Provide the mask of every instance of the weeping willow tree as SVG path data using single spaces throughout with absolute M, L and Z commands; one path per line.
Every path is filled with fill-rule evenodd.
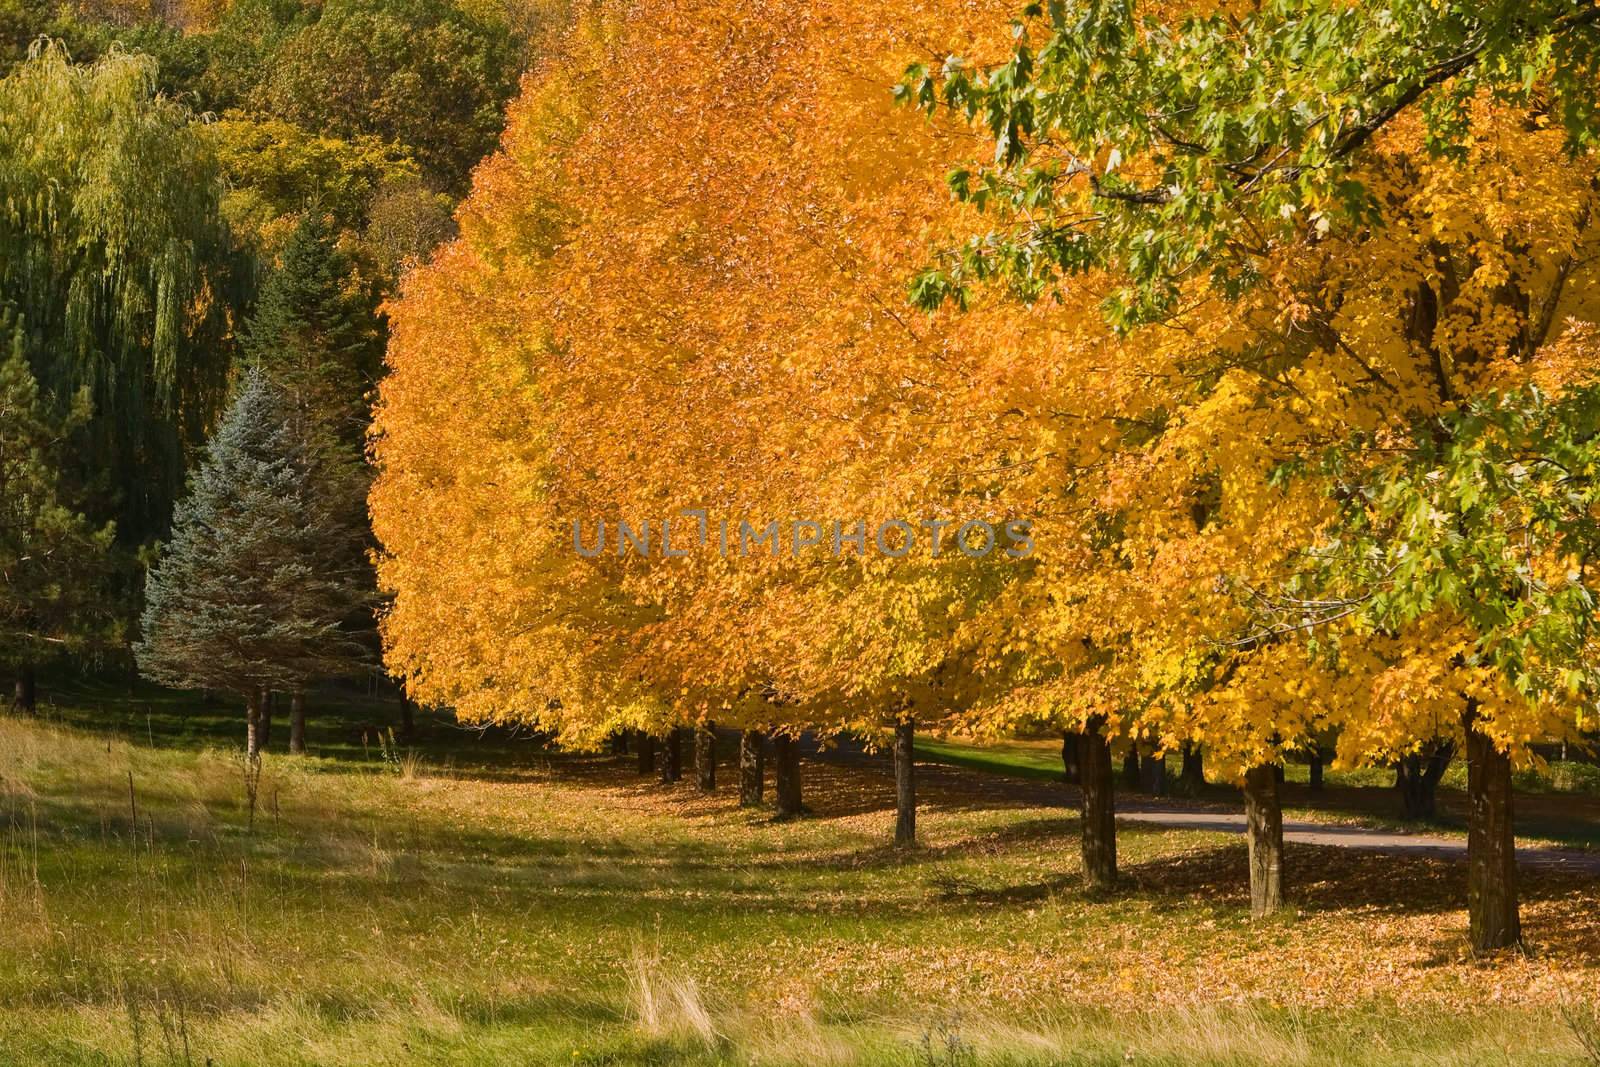
M 42 389 L 54 397 L 72 397 L 87 389 L 94 410 L 77 455 L 86 475 L 98 480 L 93 506 L 100 519 L 116 519 L 125 538 L 139 541 L 164 532 L 188 450 L 202 439 L 223 397 L 232 327 L 230 309 L 240 305 L 250 274 L 219 215 L 221 184 L 215 164 L 189 110 L 157 93 L 155 62 L 144 56 L 114 52 L 91 65 L 75 65 L 59 44 L 40 41 L 0 83 L 0 303 L 14 307 L 25 325 L 24 350 Z

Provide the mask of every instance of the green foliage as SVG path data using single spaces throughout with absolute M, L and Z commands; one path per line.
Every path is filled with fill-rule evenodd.
M 365 397 L 381 369 L 383 337 L 377 326 L 374 295 L 362 291 L 352 261 L 338 248 L 330 221 L 318 211 L 306 213 L 281 248 L 277 264 L 264 283 L 255 311 L 243 332 L 243 352 L 250 366 L 263 369 L 291 398 L 296 407 L 317 422 L 327 425 L 339 439 L 358 445 L 365 429 L 367 408 Z
M 956 197 L 998 214 L 1003 225 L 966 243 L 912 283 L 912 298 L 925 307 L 964 299 L 969 284 L 1000 280 L 1029 300 L 1046 294 L 1066 276 L 1109 267 L 1127 282 L 1106 308 L 1111 321 L 1125 327 L 1158 318 L 1172 308 L 1180 278 L 1208 275 L 1221 292 L 1236 292 L 1252 283 L 1259 258 L 1275 240 L 1375 222 L 1378 207 L 1347 165 L 1382 127 L 1408 108 L 1421 108 L 1434 152 L 1456 154 L 1463 144 L 1466 103 L 1481 92 L 1525 100 L 1563 125 L 1574 147 L 1591 144 L 1599 129 L 1593 85 L 1600 68 L 1600 9 L 1559 0 L 1394 0 L 1356 5 L 1337 0 L 1280 0 L 1166 23 L 1131 0 L 1052 0 L 1030 3 L 1016 26 L 1017 44 L 1006 62 L 980 71 L 953 57 L 936 70 L 914 65 L 897 91 L 899 99 L 927 110 L 951 109 L 984 128 L 995 143 L 995 165 L 949 176 Z
M 454 233 L 451 194 L 464 190 L 469 169 L 494 145 L 527 48 L 506 25 L 512 11 L 481 3 L 470 11 L 444 0 L 238 0 L 216 17 L 203 1 L 166 10 L 158 22 L 146 8 L 76 7 L 55 0 L 0 0 L 0 307 L 14 303 L 29 327 L 19 340 L 46 396 L 60 403 L 86 387 L 94 414 L 75 430 L 72 478 L 97 519 L 117 518 L 122 536 L 135 542 L 165 534 L 187 462 L 216 422 L 238 348 L 284 397 L 283 417 L 298 459 L 336 545 L 305 559 L 320 583 L 340 589 L 340 634 L 322 663 L 278 650 L 279 675 L 343 671 L 367 655 L 372 580 L 366 557 L 364 430 L 367 394 L 380 371 L 385 330 L 376 307 L 403 267 Z M 266 285 L 252 310 L 258 268 L 251 256 L 266 260 Z M 194 112 L 222 113 L 221 120 L 196 122 Z
M 247 366 L 264 374 L 282 394 L 288 426 L 314 466 L 317 491 L 325 502 L 331 524 L 350 535 L 329 542 L 313 561 L 321 573 L 346 583 L 354 616 L 346 621 L 378 647 L 370 613 L 359 610 L 375 601 L 375 580 L 368 559 L 366 499 L 371 475 L 363 459 L 369 395 L 381 370 L 384 336 L 377 323 L 374 295 L 364 290 L 353 263 L 339 248 L 330 221 L 318 211 L 308 212 L 285 241 L 276 266 L 264 284 L 255 312 L 242 333 Z
M 120 51 L 144 54 L 155 60 L 154 82 L 165 95 L 194 109 L 226 116 L 210 133 L 234 193 L 228 214 L 252 234 L 315 198 L 347 228 L 358 228 L 376 191 L 406 188 L 419 179 L 435 197 L 440 190 L 463 193 L 471 167 L 495 146 L 511 94 L 544 14 L 539 5 L 460 5 L 444 0 L 337 0 L 326 4 L 287 0 L 239 0 L 225 9 L 212 30 L 190 33 L 148 17 L 128 24 L 50 0 L 0 0 L 0 72 L 24 60 L 30 43 L 42 35 L 57 41 L 80 63 L 93 63 Z
M 430 183 L 460 193 L 472 166 L 495 146 L 502 123 L 502 108 L 515 90 L 520 56 L 505 25 L 470 16 L 446 0 L 335 0 L 316 6 L 284 3 L 279 0 L 244 0 L 229 11 L 218 30 L 207 87 L 212 106 L 244 108 L 290 121 L 313 133 L 350 140 L 370 135 L 403 146 L 416 157 Z
M 203 128 L 230 186 L 223 208 L 231 224 L 242 233 L 265 234 L 298 216 L 311 202 L 332 215 L 340 229 L 360 230 L 371 202 L 385 188 L 417 179 L 420 171 L 401 147 L 366 134 L 350 140 L 316 134 L 287 121 L 231 112 Z
M 180 478 L 185 444 L 197 439 L 215 412 L 226 370 L 230 305 L 242 300 L 240 265 L 219 212 L 220 183 L 217 168 L 186 109 L 156 94 L 154 62 L 144 57 L 116 53 L 91 66 L 74 66 L 60 46 L 41 47 L 0 82 L 0 300 L 14 304 L 28 326 L 22 344 L 44 390 L 62 399 L 88 387 L 94 406 L 82 462 L 128 494 L 114 508 L 108 503 L 96 512 L 117 514 L 135 537 L 162 528 Z
M 149 55 L 156 63 L 157 86 L 164 95 L 197 110 L 209 110 L 208 106 L 195 89 L 211 62 L 207 36 L 189 32 L 158 21 L 145 21 L 111 35 L 109 28 L 97 25 L 93 27 L 95 32 L 106 37 L 101 51 L 117 49 Z M 78 62 L 84 62 L 89 56 L 73 52 Z
M 1591 569 L 1600 547 L 1600 482 L 1600 386 L 1589 384 L 1552 399 L 1534 388 L 1484 397 L 1433 418 L 1416 430 L 1415 445 L 1394 455 L 1363 442 L 1333 452 L 1326 463 L 1332 491 L 1342 505 L 1337 538 L 1316 551 L 1319 566 L 1309 587 L 1324 611 L 1381 632 L 1398 632 L 1435 611 L 1470 621 L 1477 641 L 1465 654 L 1467 666 L 1493 667 L 1524 698 L 1591 701 L 1600 690 L 1600 665 L 1589 651 L 1595 625 L 1596 575 Z
M 26 360 L 13 315 L 0 315 L 0 484 L 0 664 L 35 666 L 64 654 L 89 652 L 118 638 L 116 618 L 107 601 L 113 526 L 96 526 L 71 504 L 61 463 L 70 434 L 89 417 L 87 392 L 77 393 L 65 417 L 58 417 L 49 397 L 42 394 Z
M 259 86 L 264 83 L 279 52 L 292 35 L 316 17 L 315 9 L 296 0 L 238 0 L 230 5 L 214 32 L 206 36 L 206 46 L 210 61 L 195 87 L 210 109 L 220 112 L 250 107 Z
M 360 614 L 368 586 L 358 570 L 341 569 L 338 562 L 358 557 L 363 531 L 348 521 L 348 496 L 314 441 L 308 441 L 292 414 L 290 398 L 260 370 L 250 370 L 224 416 L 174 518 L 173 536 L 149 577 L 136 656 L 142 673 L 161 684 L 250 694 L 258 689 L 295 689 L 316 678 L 348 672 L 366 653 L 348 624 Z
M 378 272 L 387 291 L 394 291 L 400 274 L 407 266 L 424 260 L 434 248 L 456 236 L 454 202 L 448 195 L 430 190 L 421 180 L 402 177 L 388 182 L 379 188 L 369 204 L 367 225 L 362 234 L 362 249 Z
M 81 62 L 90 61 L 103 54 L 112 39 L 111 27 L 81 18 L 76 12 L 55 0 L 0 0 L 0 75 L 7 74 L 16 66 L 26 61 L 37 40 L 42 36 L 61 43 L 70 55 Z

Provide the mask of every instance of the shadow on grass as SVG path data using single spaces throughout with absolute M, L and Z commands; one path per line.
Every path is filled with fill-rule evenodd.
M 705 906 L 733 905 L 760 895 L 771 910 L 801 914 L 815 910 L 804 902 L 773 897 L 760 880 L 775 871 L 934 869 L 945 863 L 1043 848 L 1068 856 L 1076 854 L 1077 816 L 1042 813 L 971 832 L 957 841 L 902 852 L 887 843 L 894 785 L 885 757 L 843 746 L 805 762 L 805 798 L 817 822 L 883 813 L 883 842 L 817 850 L 817 842 L 753 858 L 692 840 L 675 840 L 670 850 L 599 834 L 581 839 L 532 832 L 502 833 L 361 816 L 340 826 L 310 826 L 291 794 L 263 801 L 256 834 L 246 837 L 242 776 L 236 799 L 207 798 L 197 816 L 194 797 L 146 793 L 136 781 L 139 835 L 148 847 L 192 854 L 195 865 L 234 852 L 279 865 L 279 875 L 310 896 L 331 882 L 360 883 L 380 899 L 425 886 L 447 892 L 508 886 L 532 894 L 563 892 L 627 904 L 648 896 L 656 908 L 684 889 Z M 430 721 L 422 754 L 430 777 L 601 789 L 684 817 L 726 821 L 735 817 L 731 785 L 736 778 L 733 748 L 724 740 L 718 766 L 723 789 L 707 796 L 694 789 L 691 773 L 672 787 L 636 774 L 631 757 L 584 756 L 546 751 L 534 742 L 459 731 Z M 1286 874 L 1292 903 L 1303 915 L 1358 910 L 1400 915 L 1457 912 L 1465 906 L 1465 872 L 1462 860 L 1290 844 Z M 239 711 L 195 696 L 136 686 L 131 694 L 110 685 L 62 694 L 55 719 L 160 748 L 235 745 Z M 1246 852 L 1242 840 L 1129 863 L 1116 893 L 1237 911 L 1246 907 Z M 27 823 L 55 842 L 130 848 L 134 829 L 124 781 L 113 777 L 62 796 L 11 801 L 3 813 L 14 835 Z M 1600 957 L 1600 921 L 1592 913 L 1592 874 L 1525 870 L 1521 878 L 1531 934 L 1586 960 Z M 918 765 L 922 811 L 933 813 L 1059 808 L 1077 799 L 1066 787 L 932 765 Z M 313 747 L 328 758 L 316 771 L 369 773 L 383 764 L 371 748 L 333 742 L 383 708 L 382 699 L 323 693 L 313 720 Z M 1020 906 L 1079 891 L 1075 873 L 1011 885 L 983 885 L 935 873 L 926 882 L 938 903 L 980 902 Z M 1200 822 L 1179 831 L 1124 821 L 1118 835 L 1127 844 L 1149 835 L 1234 828 Z

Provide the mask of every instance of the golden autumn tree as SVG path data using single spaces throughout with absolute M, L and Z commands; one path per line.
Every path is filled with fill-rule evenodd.
M 526 95 L 511 116 L 504 151 L 479 170 L 476 195 L 459 213 L 463 236 L 410 276 L 391 310 L 392 336 L 372 444 L 380 472 L 370 500 L 374 529 L 384 549 L 379 561 L 380 583 L 393 599 L 383 623 L 387 662 L 418 700 L 450 706 L 468 720 L 530 722 L 580 740 L 604 730 L 607 715 L 649 712 L 651 695 L 615 668 L 622 655 L 610 635 L 633 624 L 642 609 L 571 552 L 561 495 L 567 486 L 554 480 L 547 405 L 552 397 L 534 356 L 548 338 L 521 333 L 522 295 L 558 248 L 566 221 L 553 147 L 586 121 L 586 56 L 594 53 L 602 28 L 591 24 L 574 33 L 569 61 Z
M 388 621 L 391 657 L 424 695 L 479 717 L 540 721 L 577 741 L 626 725 L 656 733 L 706 721 L 776 730 L 783 756 L 793 731 L 808 727 L 897 735 L 900 839 L 912 837 L 910 726 L 956 723 L 987 737 L 1043 726 L 1088 731 L 1095 775 L 1086 791 L 1084 873 L 1096 885 L 1115 877 L 1109 740 L 1133 736 L 1149 703 L 1142 666 L 1154 645 L 1119 608 L 1142 575 L 1125 556 L 1115 457 L 1147 440 L 1166 395 L 1149 384 L 1160 355 L 1120 344 L 1086 300 L 1020 315 L 1006 300 L 926 319 L 903 306 L 903 286 L 930 240 L 971 214 L 949 198 L 940 168 L 972 160 L 977 145 L 955 124 L 929 126 L 894 106 L 885 88 L 922 41 L 986 26 L 1001 12 L 932 13 L 897 7 L 741 10 L 644 4 L 586 25 L 568 57 L 545 69 L 516 109 L 505 152 L 485 169 L 463 215 L 463 239 L 413 279 L 395 310 L 396 336 L 377 431 L 381 476 L 373 499 L 396 605 Z M 1032 553 L 967 555 L 954 544 L 962 525 L 980 519 L 1000 530 L 1018 518 L 1032 524 Z M 751 552 L 706 550 L 729 535 L 761 534 L 780 526 Z M 796 548 L 797 522 L 807 538 L 860 533 L 860 544 Z M 719 50 L 729 61 L 708 72 L 681 58 Z M 449 419 L 499 396 L 494 419 Z M 1088 373 L 1108 361 L 1127 370 L 1116 381 Z M 876 536 L 892 520 L 908 524 L 883 547 Z M 419 494 L 436 513 L 421 517 L 408 503 Z
M 1049 296 L 1074 279 L 1114 278 L 1106 317 L 1155 354 L 1168 396 L 1141 447 L 1123 451 L 1110 502 L 1125 520 L 1118 554 L 1147 600 L 1164 606 L 1134 640 L 1160 652 L 1139 669 L 1151 687 L 1150 727 L 1205 738 L 1243 771 L 1251 817 L 1252 904 L 1264 912 L 1281 900 L 1281 837 L 1270 768 L 1286 747 L 1335 726 L 1346 761 L 1387 761 L 1443 736 L 1463 739 L 1469 755 L 1471 940 L 1482 950 L 1519 939 L 1511 844 L 1509 769 L 1534 740 L 1582 727 L 1592 680 L 1592 599 L 1584 567 L 1590 503 L 1556 478 L 1582 440 L 1590 308 L 1586 224 L 1592 208 L 1597 9 L 1560 4 L 1438 4 L 1392 1 L 1378 11 L 1334 3 L 1265 4 L 1250 12 L 1068 3 L 1027 9 L 1011 53 L 989 65 L 913 69 L 902 94 L 930 109 L 952 108 L 986 127 L 997 162 L 950 175 L 955 193 L 997 219 L 916 280 L 913 297 L 934 306 L 992 281 L 1027 301 Z
M 1409 471 L 1379 462 L 1417 444 L 1416 426 L 1457 416 L 1459 402 L 1580 365 L 1582 330 L 1559 330 L 1558 302 L 1578 309 L 1585 156 L 1518 191 L 1534 157 L 1560 156 L 1565 132 L 1517 124 L 1521 103 L 1458 90 L 1399 40 L 1339 11 L 1263 9 L 1255 22 L 1069 10 L 1042 17 L 1052 47 L 1018 46 L 993 11 L 931 13 L 889 4 L 795 11 L 710 4 L 605 7 L 529 85 L 505 142 L 463 212 L 463 238 L 412 280 L 396 311 L 393 375 L 380 406 L 375 513 L 385 545 L 391 658 L 423 694 L 477 717 L 538 721 L 581 743 L 623 726 L 660 734 L 682 725 L 901 732 L 914 720 L 993 736 L 1045 727 L 1085 732 L 1084 873 L 1092 885 L 1115 877 L 1109 744 L 1205 745 L 1214 766 L 1246 785 L 1254 910 L 1282 902 L 1281 826 L 1273 764 L 1335 732 L 1346 762 L 1389 762 L 1441 737 L 1498 739 L 1474 764 L 1500 780 L 1530 740 L 1577 724 L 1545 690 L 1520 706 L 1487 698 L 1509 675 L 1480 663 L 1472 629 L 1431 608 L 1399 611 L 1381 565 L 1340 568 L 1339 538 L 1403 519 L 1379 506 L 1353 524 L 1348 508 Z M 1166 93 L 1194 92 L 1185 58 L 1290 38 L 1308 18 L 1373 62 L 1378 81 L 1346 86 L 1335 56 L 1319 55 L 1300 91 L 1379 103 L 1339 127 L 1270 122 L 1251 94 L 1274 74 L 1269 51 L 1237 55 L 1218 113 L 1253 117 L 1177 138 L 1149 118 Z M 966 112 L 930 124 L 890 107 L 882 86 L 929 39 L 996 60 L 980 77 L 958 63 L 908 84 L 913 98 Z M 1027 519 L 1029 557 L 930 555 L 928 526 Z M 1001 220 L 912 287 L 931 317 L 905 308 L 902 288 L 933 241 L 980 226 L 976 212 L 997 208 Z M 1441 85 L 1461 114 L 1452 155 L 1407 107 Z M 895 518 L 920 544 L 903 558 L 864 542 Z M 1250 171 L 1207 168 L 1204 160 L 1276 138 Z M 829 552 L 798 540 L 858 526 L 862 551 Z M 1080 95 L 1041 116 L 1027 104 L 1039 86 Z M 991 146 L 964 134 L 967 116 L 990 123 Z M 1440 262 L 1473 286 L 1440 287 Z
M 574 730 L 617 726 L 612 685 L 655 695 L 659 729 L 672 722 L 759 720 L 759 725 L 892 728 L 918 696 L 922 721 L 939 722 L 960 689 L 953 637 L 1010 563 L 999 550 L 977 561 L 948 546 L 961 523 L 1029 514 L 997 494 L 1021 438 L 1004 427 L 1009 357 L 974 323 L 948 316 L 961 335 L 913 324 L 899 293 L 936 221 L 952 213 L 937 166 L 972 146 L 894 109 L 886 88 L 925 32 L 960 33 L 963 18 L 895 8 L 749 12 L 712 5 L 636 6 L 584 29 L 586 48 L 547 68 L 517 107 L 504 154 L 485 169 L 463 215 L 463 240 L 414 277 L 394 311 L 396 337 L 377 427 L 381 477 L 373 498 L 396 604 L 387 622 L 392 658 L 430 698 L 474 707 L 467 714 L 530 716 Z M 794 521 L 873 531 L 892 518 L 953 523 L 943 559 L 932 559 L 925 528 L 915 559 L 899 562 L 877 551 L 794 552 Z M 663 524 L 680 536 L 745 522 L 783 525 L 784 552 L 662 558 Z M 432 425 L 449 410 L 473 410 L 494 392 L 504 397 L 494 418 Z M 678 58 L 728 48 L 728 62 L 708 72 Z M 619 541 L 623 521 L 632 537 L 652 530 L 655 553 Z M 607 650 L 572 664 L 580 633 Z M 535 637 L 523 612 L 566 621 Z M 616 602 L 610 617 L 585 604 L 601 588 Z M 596 556 L 579 558 L 569 540 L 575 522 Z M 422 518 L 409 503 L 419 495 L 440 512 Z M 518 648 L 482 647 L 505 633 Z M 749 712 L 752 691 L 775 699 Z M 980 404 L 971 386 L 994 378 Z

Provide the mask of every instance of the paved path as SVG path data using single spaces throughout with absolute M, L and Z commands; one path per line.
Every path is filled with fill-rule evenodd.
M 1287 843 L 1359 849 L 1386 853 L 1464 859 L 1467 851 L 1465 837 L 1382 829 L 1330 822 L 1285 819 L 1284 836 Z M 917 768 L 920 786 L 1037 805 L 1076 808 L 1080 802 L 1076 787 L 945 764 L 918 761 Z M 1242 808 L 1210 801 L 1190 801 L 1118 795 L 1117 818 L 1167 827 L 1243 834 L 1247 825 Z M 1600 873 L 1600 852 L 1573 849 L 1519 847 L 1517 853 L 1519 867 Z M 845 743 L 826 751 L 808 745 L 806 752 L 811 758 L 892 774 L 886 754 L 870 755 L 856 745 Z
M 1467 850 L 1464 838 L 1424 833 L 1414 833 L 1340 824 L 1286 819 L 1284 823 L 1284 842 L 1359 849 L 1388 853 L 1465 859 Z M 1197 810 L 1183 806 L 1136 801 L 1118 810 L 1119 819 L 1151 823 L 1167 827 L 1223 832 L 1243 833 L 1247 827 L 1244 813 L 1225 810 Z M 1518 865 L 1543 869 L 1600 871 L 1600 853 L 1581 850 L 1521 847 L 1517 851 Z

